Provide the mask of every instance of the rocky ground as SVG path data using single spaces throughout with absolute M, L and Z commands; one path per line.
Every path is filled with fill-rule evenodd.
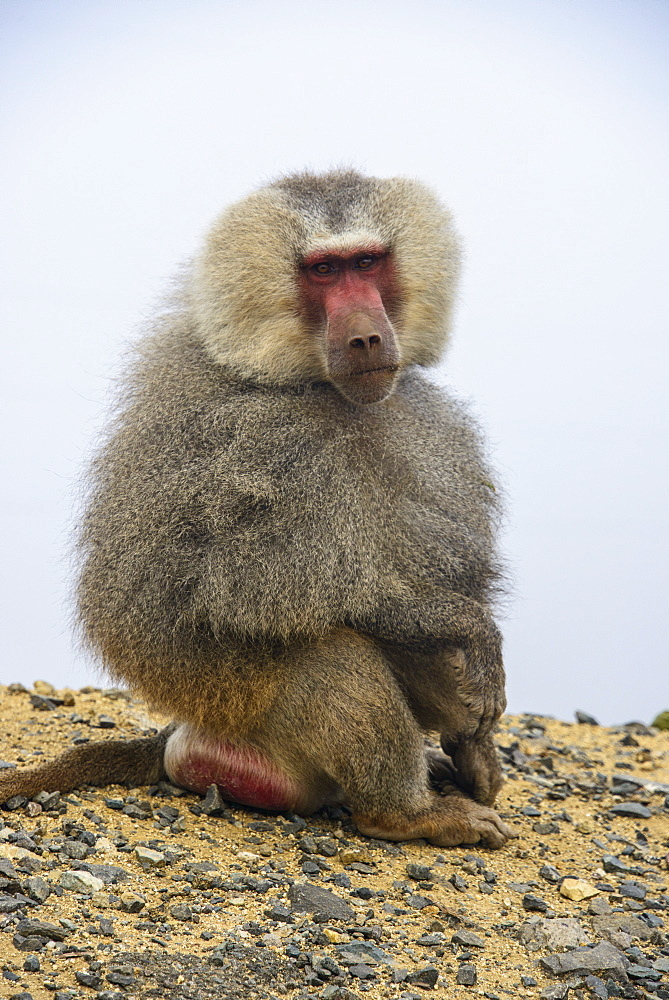
M 9 801 L 0 814 L 0 996 L 20 1000 L 93 998 L 97 1000 L 243 998 L 348 1000 L 386 998 L 542 997 L 546 998 L 669 997 L 669 734 L 636 723 L 609 729 L 589 724 L 568 724 L 536 716 L 504 717 L 497 737 L 507 779 L 499 801 L 500 814 L 516 827 L 520 838 L 496 853 L 479 847 L 442 850 L 421 841 L 395 845 L 360 837 L 341 810 L 307 819 L 231 807 L 210 794 L 205 800 L 164 783 L 150 788 L 91 788 Z M 0 768 L 34 762 L 78 741 L 134 736 L 164 722 L 147 717 L 144 706 L 121 691 L 57 692 L 40 681 L 31 692 L 17 684 L 0 690 L 4 738 Z

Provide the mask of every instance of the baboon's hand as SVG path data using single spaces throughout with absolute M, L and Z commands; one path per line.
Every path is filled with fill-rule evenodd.
M 455 771 L 455 780 L 458 786 L 466 791 L 478 802 L 489 806 L 493 804 L 503 782 L 501 769 L 496 749 L 491 734 L 479 739 L 469 739 L 460 743 L 451 753 Z
M 486 643 L 468 644 L 468 648 L 460 648 L 454 651 L 450 658 L 456 698 L 452 731 L 458 742 L 463 739 L 481 739 L 490 733 L 506 707 L 505 676 L 501 653 L 501 643 L 497 634 L 486 636 Z

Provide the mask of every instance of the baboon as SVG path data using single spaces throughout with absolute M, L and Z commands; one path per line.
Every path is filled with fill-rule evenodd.
M 439 361 L 447 340 L 459 263 L 458 239 L 449 214 L 430 191 L 414 180 L 368 178 L 353 171 L 294 174 L 270 184 L 225 211 L 215 224 L 176 305 L 139 344 L 111 430 L 92 466 L 90 496 L 79 537 L 78 614 L 83 637 L 115 680 L 125 682 L 176 722 L 154 738 L 79 746 L 50 764 L 0 778 L 0 797 L 116 781 L 138 784 L 165 778 L 199 793 L 215 782 L 228 799 L 259 808 L 307 814 L 327 804 L 346 804 L 363 835 L 400 840 L 423 837 L 442 846 L 481 841 L 498 848 L 512 833 L 491 807 L 502 780 L 491 733 L 505 705 L 501 637 L 490 610 L 501 580 L 495 549 L 498 503 L 477 430 L 464 408 L 421 372 Z M 443 752 L 425 750 L 424 733 L 439 731 Z

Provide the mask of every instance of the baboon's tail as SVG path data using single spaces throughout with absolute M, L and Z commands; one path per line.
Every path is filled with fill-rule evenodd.
M 154 783 L 167 777 L 163 764 L 164 752 L 168 737 L 176 726 L 172 723 L 155 736 L 129 740 L 103 741 L 80 745 L 68 750 L 56 759 L 30 769 L 6 771 L 0 775 L 0 804 L 15 796 L 20 795 L 30 798 L 41 791 L 56 791 L 65 792 L 82 785 L 102 786 L 115 783 L 124 784 L 131 787 Z

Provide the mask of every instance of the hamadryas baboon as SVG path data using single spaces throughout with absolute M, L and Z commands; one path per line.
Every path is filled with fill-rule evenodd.
M 215 782 L 229 799 L 263 808 L 307 813 L 327 803 L 346 803 L 362 833 L 393 839 L 425 837 L 440 846 L 477 841 L 499 846 L 512 833 L 491 808 L 501 777 L 490 733 L 505 705 L 500 636 L 489 605 L 500 577 L 493 547 L 498 504 L 476 430 L 463 407 L 422 373 L 440 359 L 448 333 L 460 252 L 449 214 L 425 187 L 405 179 L 381 180 L 343 171 L 285 177 L 228 209 L 215 223 L 178 304 L 140 344 L 113 426 L 92 467 L 90 499 L 80 535 L 79 617 L 84 637 L 114 678 L 123 681 L 177 721 L 155 739 L 85 745 L 44 766 L 0 778 L 0 796 L 121 780 L 136 784 L 164 777 L 200 792 Z M 423 733 L 437 730 L 445 753 L 425 752 Z

